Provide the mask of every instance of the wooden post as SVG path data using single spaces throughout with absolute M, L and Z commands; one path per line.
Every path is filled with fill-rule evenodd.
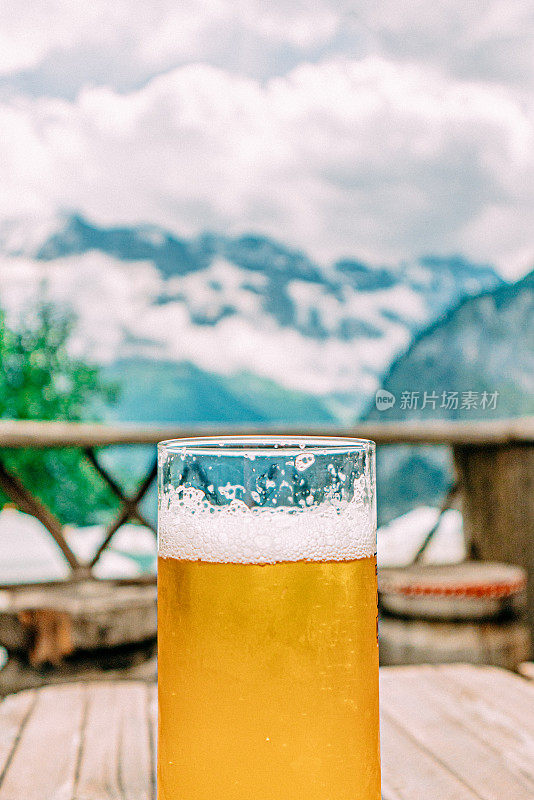
M 534 648 L 534 444 L 511 444 L 495 446 L 454 445 L 454 460 L 461 488 L 464 528 L 468 550 L 472 557 L 483 560 L 500 561 L 521 566 L 528 572 L 528 622 L 531 633 L 531 644 Z
M 81 565 L 64 537 L 61 523 L 38 498 L 34 497 L 18 478 L 10 473 L 0 460 L 0 486 L 5 493 L 23 512 L 32 515 L 41 522 L 53 538 L 72 570 L 73 577 L 85 576 L 87 570 Z

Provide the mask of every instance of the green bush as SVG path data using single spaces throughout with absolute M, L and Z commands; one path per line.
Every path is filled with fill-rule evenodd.
M 75 319 L 72 314 L 49 303 L 42 303 L 25 316 L 18 325 L 8 325 L 5 313 L 0 310 L 0 418 L 24 420 L 94 421 L 97 415 L 89 410 L 113 402 L 116 395 L 116 387 L 102 380 L 98 367 L 88 364 L 73 354 L 72 345 Z M 86 524 L 98 521 L 118 504 L 110 490 L 85 460 L 82 452 L 76 449 L 44 450 L 1 450 L 0 457 L 7 468 L 14 474 L 64 522 Z M 0 495 L 2 502 L 8 499 Z

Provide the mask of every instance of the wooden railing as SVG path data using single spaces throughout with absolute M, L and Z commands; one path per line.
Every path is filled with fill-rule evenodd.
M 272 433 L 285 434 L 353 436 L 371 439 L 379 445 L 388 444 L 436 444 L 489 446 L 515 444 L 534 445 L 534 416 L 510 420 L 496 420 L 481 422 L 414 421 L 387 423 L 358 423 L 353 426 L 255 425 L 156 425 L 127 424 L 115 426 L 97 424 L 37 421 L 20 421 L 0 420 L 0 448 L 19 448 L 97 447 L 126 444 L 154 444 L 165 439 L 203 435 L 250 434 Z
M 0 460 L 0 486 L 19 508 L 39 519 L 53 538 L 70 566 L 73 579 L 90 576 L 93 568 L 110 543 L 116 531 L 128 520 L 134 519 L 155 530 L 138 507 L 156 475 L 156 459 L 132 496 L 126 493 L 98 460 L 98 449 L 107 446 L 140 444 L 153 445 L 162 440 L 187 436 L 262 433 L 351 436 L 373 439 L 378 445 L 410 444 L 415 445 L 449 445 L 452 449 L 464 520 L 464 530 L 470 556 L 484 560 L 499 560 L 523 566 L 528 572 L 529 616 L 534 633 L 534 417 L 520 419 L 479 422 L 414 421 L 384 424 L 361 423 L 351 427 L 312 427 L 279 425 L 267 427 L 249 426 L 145 426 L 131 425 L 113 426 L 74 423 L 23 421 L 0 421 L 0 449 L 41 448 L 79 448 L 120 500 L 120 511 L 106 530 L 101 544 L 89 563 L 81 563 L 69 546 L 59 521 Z

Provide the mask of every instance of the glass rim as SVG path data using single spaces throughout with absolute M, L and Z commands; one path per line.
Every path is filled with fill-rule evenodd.
M 303 452 L 313 453 L 315 455 L 332 455 L 338 453 L 371 452 L 376 448 L 375 441 L 346 436 L 294 435 L 257 434 L 259 435 L 232 435 L 187 437 L 165 440 L 158 443 L 159 453 L 180 454 L 185 450 L 187 454 L 208 455 L 243 456 L 248 453 L 271 456 L 280 455 L 297 455 Z

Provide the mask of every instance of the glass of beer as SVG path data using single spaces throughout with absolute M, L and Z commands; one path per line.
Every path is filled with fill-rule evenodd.
M 373 442 L 346 438 L 310 437 L 220 437 L 168 441 L 159 444 L 158 627 L 159 726 L 158 745 L 158 800 L 380 800 L 376 548 L 375 448 Z

